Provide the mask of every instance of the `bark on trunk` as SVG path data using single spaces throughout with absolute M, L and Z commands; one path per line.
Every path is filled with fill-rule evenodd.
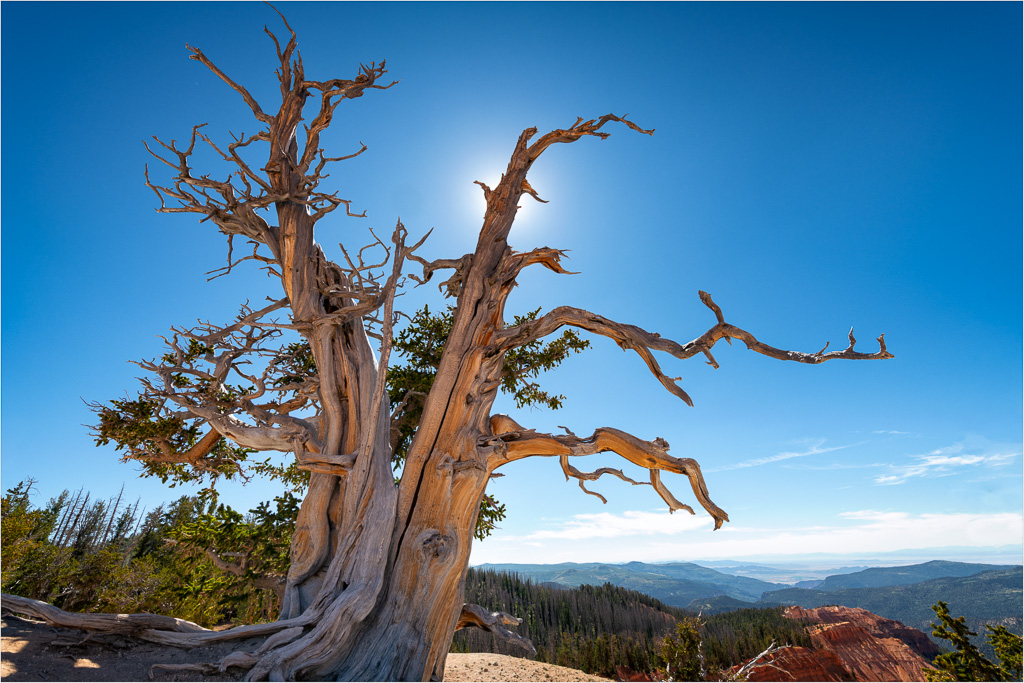
M 504 240 L 511 226 L 519 193 L 506 191 L 501 198 L 501 210 L 488 213 L 473 261 L 465 274 L 451 331 L 397 490 L 390 484 L 389 457 L 383 425 L 378 425 L 373 455 L 360 453 L 353 470 L 343 477 L 316 475 L 300 513 L 283 617 L 290 618 L 314 607 L 326 609 L 311 634 L 267 656 L 249 674 L 256 677 L 269 673 L 337 677 L 341 680 L 439 680 L 461 610 L 465 578 L 479 508 L 490 474 L 486 454 L 479 447 L 490 435 L 490 412 L 501 378 L 504 353 L 487 353 L 494 334 L 501 325 L 504 303 L 515 278 L 491 285 L 510 251 Z M 351 327 L 348 338 L 323 332 L 320 324 L 310 338 L 320 375 L 326 433 L 321 441 L 331 453 L 356 453 L 358 445 L 342 441 L 366 432 L 365 416 L 372 407 L 347 398 L 371 396 L 375 377 L 369 366 L 370 352 L 361 325 Z M 289 244 L 291 230 L 282 230 L 282 244 Z M 289 294 L 295 308 L 298 286 Z
M 499 259 L 484 259 L 469 273 L 442 361 L 406 462 L 400 487 L 396 489 L 382 466 L 390 463 L 383 425 L 377 425 L 378 445 L 370 459 L 379 471 L 368 477 L 361 472 L 369 466 L 361 457 L 347 476 L 316 475 L 301 511 L 283 618 L 293 617 L 312 606 L 331 600 L 339 605 L 326 611 L 310 635 L 271 655 L 249 673 L 260 677 L 269 664 L 284 675 L 337 677 L 341 680 L 439 680 L 443 673 L 446 655 L 459 617 L 474 527 L 490 472 L 478 449 L 482 439 L 490 436 L 489 415 L 501 376 L 502 355 L 485 356 L 503 306 L 503 289 L 487 289 L 484 281 Z M 353 365 L 353 352 L 362 345 L 337 343 L 329 347 L 313 345 L 321 372 Z M 339 401 L 337 414 L 325 410 L 326 424 L 345 425 L 342 434 L 359 434 L 362 423 L 352 412 L 354 404 Z M 329 435 L 323 441 L 337 452 L 354 452 L 353 444 L 341 444 Z M 351 395 L 353 382 L 347 377 L 334 388 L 339 396 Z M 373 379 L 367 370 L 358 382 L 365 397 Z M 354 535 L 368 542 L 352 544 L 333 541 Z M 379 499 L 374 512 L 358 507 Z M 348 568 L 330 578 L 336 564 Z M 321 392 L 332 391 L 323 383 Z

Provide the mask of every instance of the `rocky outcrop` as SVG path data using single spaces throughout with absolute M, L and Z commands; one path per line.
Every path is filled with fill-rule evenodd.
M 942 651 L 926 634 L 918 629 L 909 627 L 898 621 L 882 617 L 860 608 L 852 608 L 837 606 L 829 606 L 810 609 L 805 609 L 798 607 L 789 607 L 784 616 L 812 624 L 831 624 L 852 623 L 862 627 L 869 633 L 878 638 L 895 638 L 901 641 L 929 662 Z
M 923 669 L 930 668 L 930 661 L 939 651 L 923 632 L 858 608 L 830 606 L 811 609 L 789 607 L 784 616 L 806 623 L 812 642 L 812 648 L 794 647 L 783 648 L 768 658 L 768 665 L 755 668 L 747 679 L 754 681 L 924 681 Z

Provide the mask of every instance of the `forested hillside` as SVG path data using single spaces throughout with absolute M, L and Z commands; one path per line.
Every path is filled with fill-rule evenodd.
M 606 583 L 600 586 L 582 585 L 576 588 L 560 587 L 551 583 L 538 584 L 516 575 L 491 570 L 471 569 L 467 576 L 466 599 L 493 611 L 506 611 L 524 620 L 514 631 L 532 640 L 539 660 L 609 677 L 618 676 L 620 666 L 633 671 L 651 673 L 661 665 L 659 656 L 662 639 L 674 631 L 676 620 L 697 615 L 665 604 L 645 594 Z M 706 617 L 701 631 L 706 665 L 710 670 L 723 669 L 755 656 L 771 643 L 800 645 L 809 642 L 802 626 L 782 616 L 781 608 L 741 610 L 727 614 Z M 519 656 L 527 655 L 522 648 L 484 633 L 470 630 L 456 633 L 453 651 L 494 652 Z
M 537 660 L 613 677 L 619 666 L 642 672 L 653 671 L 657 666 L 657 641 L 673 629 L 677 618 L 684 616 L 682 611 L 665 605 L 643 594 L 611 586 L 586 586 L 573 590 L 537 585 L 512 575 L 470 568 L 467 577 L 465 599 L 493 611 L 506 611 L 522 619 L 523 623 L 513 630 L 531 640 L 537 650 Z M 480 631 L 468 629 L 456 633 L 452 648 L 456 652 L 494 652 L 522 657 L 527 654 L 521 647 Z
M 724 669 L 747 661 L 761 653 L 772 643 L 782 646 L 810 647 L 811 640 L 804 625 L 783 616 L 784 608 L 746 608 L 705 617 L 702 631 L 704 654 L 707 662 L 714 668 Z

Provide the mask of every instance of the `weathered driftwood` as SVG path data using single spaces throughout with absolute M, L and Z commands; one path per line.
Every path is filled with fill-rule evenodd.
M 160 201 L 159 212 L 199 214 L 232 240 L 238 235 L 254 244 L 253 254 L 235 259 L 230 248 L 225 274 L 242 261 L 256 260 L 281 282 L 284 297 L 257 311 L 246 306 L 233 325 L 174 329 L 168 358 L 140 364 L 158 379 L 143 381 L 147 394 L 184 417 L 206 421 L 208 436 L 184 454 L 163 443 L 155 452 L 128 456 L 209 469 L 232 465 L 212 450 L 221 437 L 244 448 L 291 452 L 312 477 L 294 532 L 280 621 L 214 633 L 180 620 L 150 615 L 72 615 L 34 601 L 4 595 L 3 607 L 65 626 L 101 631 L 130 632 L 149 641 L 184 647 L 251 636 L 271 636 L 259 650 L 236 653 L 211 667 L 242 666 L 249 679 L 438 680 L 455 628 L 473 625 L 505 633 L 506 618 L 463 605 L 463 588 L 475 525 L 487 483 L 499 467 L 531 456 L 558 456 L 566 477 L 590 482 L 605 474 L 653 487 L 671 510 L 693 510 L 674 498 L 661 473 L 683 474 L 718 528 L 729 517 L 711 501 L 697 461 L 669 456 L 665 440 L 645 440 L 610 427 L 587 436 L 540 434 L 490 410 L 501 382 L 505 354 L 567 325 L 603 336 L 638 354 L 665 388 L 689 404 L 691 398 L 660 368 L 655 351 L 683 359 L 702 353 L 717 368 L 711 349 L 720 339 L 739 339 L 754 351 L 778 359 L 814 364 L 834 359 L 891 359 L 880 336 L 880 351 L 868 354 L 847 350 L 807 354 L 776 349 L 726 322 L 720 308 L 703 291 L 699 294 L 718 322 L 698 338 L 682 344 L 580 309 L 559 306 L 536 320 L 506 327 L 503 308 L 521 270 L 535 264 L 563 274 L 563 251 L 546 247 L 514 252 L 506 241 L 524 193 L 542 201 L 526 179 L 531 167 L 551 145 L 609 136 L 604 127 L 614 123 L 649 136 L 654 133 L 612 113 L 540 135 L 531 127 L 520 135 L 501 181 L 493 189 L 480 182 L 487 206 L 475 251 L 462 257 L 429 261 L 416 255 L 399 221 L 388 242 L 375 240 L 388 253 L 380 263 L 364 263 L 362 250 L 342 266 L 329 261 L 313 237 L 316 222 L 341 206 L 352 216 L 350 202 L 320 189 L 326 164 L 349 157 L 327 158 L 318 146 L 338 104 L 384 87 L 385 63 L 363 66 L 354 79 L 308 80 L 290 27 L 290 39 L 283 47 L 271 33 L 279 61 L 281 101 L 276 113 L 267 113 L 245 88 L 228 77 L 200 50 L 189 46 L 190 54 L 239 94 L 263 129 L 220 148 L 196 126 L 185 146 L 160 141 L 152 154 L 174 174 L 168 185 L 145 179 Z M 390 354 L 394 299 L 406 260 L 419 264 L 421 284 L 441 269 L 455 272 L 442 286 L 456 301 L 452 328 L 397 486 L 392 475 L 391 411 L 384 382 Z M 318 372 L 289 386 L 295 397 L 284 400 L 267 373 L 254 373 L 243 361 L 251 355 L 267 357 L 266 344 L 283 329 L 297 331 L 308 344 Z M 583 473 L 569 459 L 608 451 L 649 472 L 649 482 L 637 482 L 612 467 Z M 237 168 L 226 182 L 193 173 L 189 160 L 199 139 Z M 184 376 L 203 386 L 225 386 L 233 373 L 255 388 L 228 407 L 181 383 Z M 258 169 L 241 155 L 256 143 L 267 143 L 269 158 Z M 296 133 L 310 97 L 316 108 L 301 145 Z M 283 309 L 291 316 L 284 322 L 266 317 Z M 315 417 L 298 417 L 300 408 L 316 407 Z M 276 213 L 277 225 L 265 221 L 263 209 Z M 371 346 L 370 337 L 382 340 L 378 357 Z

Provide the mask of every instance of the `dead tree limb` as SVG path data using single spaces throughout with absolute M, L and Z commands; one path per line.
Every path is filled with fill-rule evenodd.
M 524 428 L 506 415 L 496 415 L 491 418 L 492 438 L 482 440 L 489 471 L 516 460 L 536 456 L 560 456 L 565 475 L 582 481 L 596 479 L 605 473 L 611 473 L 635 485 L 642 484 L 625 476 L 621 471 L 608 469 L 591 473 L 583 473 L 568 465 L 568 457 L 592 455 L 602 452 L 614 452 L 630 462 L 650 472 L 650 484 L 667 504 L 670 511 L 685 510 L 694 515 L 693 509 L 679 502 L 661 481 L 660 471 L 682 474 L 688 478 L 695 497 L 713 518 L 717 530 L 728 519 L 728 515 L 711 501 L 699 464 L 694 459 L 673 457 L 668 454 L 669 445 L 663 438 L 645 441 L 623 431 L 612 428 L 598 428 L 590 437 L 582 438 L 572 434 L 558 435 L 539 433 Z
M 523 620 L 503 612 L 490 612 L 478 605 L 465 603 L 455 627 L 456 631 L 469 627 L 473 627 L 490 632 L 508 641 L 516 644 L 524 648 L 531 654 L 536 655 L 537 651 L 530 640 L 509 630 L 506 626 L 518 626 Z
M 497 332 L 493 342 L 495 352 L 502 352 L 540 339 L 554 332 L 563 326 L 571 326 L 610 338 L 623 348 L 635 351 L 644 361 L 650 370 L 665 388 L 692 407 L 693 401 L 677 383 L 681 378 L 672 378 L 665 374 L 651 352 L 661 351 L 680 359 L 688 359 L 702 352 L 708 359 L 707 363 L 717 368 L 718 364 L 710 351 L 721 338 L 729 341 L 734 338 L 743 341 L 750 350 L 775 359 L 810 364 L 817 364 L 836 359 L 861 360 L 890 359 L 894 356 L 885 349 L 884 334 L 878 337 L 879 351 L 872 353 L 863 353 L 853 350 L 856 342 L 851 329 L 849 346 L 841 351 L 809 353 L 779 349 L 759 341 L 753 334 L 725 322 L 721 310 L 706 292 L 700 291 L 701 301 L 715 312 L 719 322 L 702 335 L 683 345 L 633 325 L 619 323 L 582 309 L 563 306 L 554 309 L 544 316 Z

